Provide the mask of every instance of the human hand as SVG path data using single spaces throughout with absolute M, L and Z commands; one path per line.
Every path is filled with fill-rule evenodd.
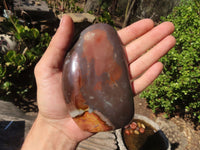
M 174 25 L 170 22 L 165 22 L 155 27 L 153 21 L 149 19 L 144 19 L 142 20 L 137 22 L 119 31 L 118 33 L 122 41 L 122 42 L 125 46 L 125 50 L 127 54 L 131 76 L 133 80 L 133 91 L 136 95 L 140 93 L 141 92 L 153 82 L 158 76 L 161 72 L 163 68 L 163 64 L 157 61 L 163 56 L 174 46 L 176 42 L 175 38 L 171 35 L 173 33 L 174 29 Z
M 63 16 L 61 23 L 48 48 L 39 62 L 35 68 L 35 74 L 37 85 L 37 97 L 39 110 L 38 117 L 35 121 L 40 120 L 37 122 L 42 122 L 48 126 L 63 134 L 66 139 L 72 143 L 76 144 L 80 141 L 90 136 L 92 134 L 82 130 L 75 124 L 73 120 L 69 115 L 67 106 L 65 102 L 62 90 L 62 67 L 66 51 L 69 47 L 72 38 L 73 30 L 73 23 L 70 17 L 66 16 Z M 167 22 L 163 23 L 155 27 L 153 21 L 149 19 L 144 19 L 129 26 L 119 31 L 118 32 L 122 42 L 125 47 L 125 51 L 127 54 L 131 76 L 134 80 L 133 85 L 133 92 L 136 94 L 140 93 L 143 90 L 155 80 L 162 70 L 163 66 L 162 63 L 158 62 L 159 58 L 165 54 L 174 46 L 175 42 L 174 36 L 170 36 L 174 29 L 173 23 Z

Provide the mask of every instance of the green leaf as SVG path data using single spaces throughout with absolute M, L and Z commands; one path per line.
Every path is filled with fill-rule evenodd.
M 0 80 L 3 76 L 4 78 L 4 76 L 6 72 L 6 68 L 4 68 L 0 63 Z
M 16 56 L 16 52 L 13 50 L 9 51 L 8 51 L 6 55 L 4 57 L 5 61 L 9 62 L 13 62 L 13 61 Z
M 175 30 L 173 34 L 177 41 L 175 47 L 170 50 L 166 56 L 162 57 L 160 61 L 164 64 L 164 68 L 162 73 L 149 88 L 140 95 L 145 98 L 146 98 L 148 102 L 150 107 L 154 110 L 160 111 L 164 111 L 168 114 L 171 115 L 177 114 L 177 112 L 185 112 L 190 113 L 191 119 L 198 120 L 200 113 L 200 78 L 200 27 L 200 10 L 198 6 L 200 6 L 200 2 L 192 0 L 182 0 L 179 6 L 175 8 L 171 14 L 166 17 L 162 17 L 162 21 L 171 21 L 175 26 Z
M 40 34 L 38 30 L 34 28 L 32 28 L 31 31 L 33 32 L 34 38 L 37 38 L 39 35 Z
M 8 90 L 12 85 L 12 83 L 8 81 L 6 81 L 2 86 L 1 88 L 4 90 Z

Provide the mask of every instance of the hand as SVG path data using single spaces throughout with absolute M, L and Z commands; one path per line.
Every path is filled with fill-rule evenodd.
M 174 25 L 170 22 L 165 22 L 155 27 L 153 21 L 149 19 L 144 19 L 142 20 L 137 22 L 119 31 L 118 33 L 121 39 L 123 44 L 125 45 L 126 51 L 128 58 L 129 66 L 132 78 L 134 79 L 133 86 L 134 93 L 137 95 L 141 92 L 153 82 L 158 76 L 161 72 L 163 68 L 163 63 L 157 61 L 168 52 L 175 44 L 175 39 L 171 34 L 173 33 L 174 29 Z
M 63 16 L 61 23 L 48 48 L 39 62 L 35 68 L 35 74 L 37 85 L 37 96 L 39 111 L 37 120 L 58 131 L 64 135 L 66 139 L 73 143 L 77 143 L 91 135 L 91 133 L 82 130 L 74 123 L 73 119 L 69 116 L 68 111 L 67 105 L 66 105 L 62 91 L 62 66 L 64 59 L 66 51 L 69 47 L 72 38 L 73 30 L 73 23 L 70 17 L 66 16 Z M 164 55 L 174 46 L 175 42 L 174 36 L 170 36 L 174 29 L 173 23 L 167 22 L 163 23 L 155 27 L 153 21 L 149 19 L 144 19 L 133 24 L 119 31 L 118 32 L 122 42 L 124 44 L 125 48 L 128 58 L 131 75 L 134 80 L 133 85 L 133 91 L 136 95 L 142 91 L 155 80 L 162 70 L 163 66 L 158 60 Z

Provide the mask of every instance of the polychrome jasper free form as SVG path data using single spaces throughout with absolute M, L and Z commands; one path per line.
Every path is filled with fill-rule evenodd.
M 130 80 L 127 59 L 123 47 L 116 31 L 110 26 L 106 24 L 96 24 L 91 26 L 90 26 L 81 32 L 79 39 L 68 53 L 64 61 L 63 70 L 63 90 L 66 101 L 69 106 L 71 116 L 79 127 L 90 132 L 96 132 L 112 130 L 123 127 L 129 123 L 134 115 L 133 94 Z

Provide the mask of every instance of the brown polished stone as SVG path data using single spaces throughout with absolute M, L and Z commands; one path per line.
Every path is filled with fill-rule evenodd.
M 126 55 L 125 55 L 123 47 L 116 31 L 110 26 L 106 24 L 95 24 L 82 31 L 79 38 L 67 55 L 64 61 L 63 70 L 63 89 L 65 98 L 70 110 L 70 114 L 79 127 L 90 132 L 95 132 L 106 131 L 120 128 L 128 124 L 131 120 L 134 114 L 133 94 L 131 85 L 129 72 Z

